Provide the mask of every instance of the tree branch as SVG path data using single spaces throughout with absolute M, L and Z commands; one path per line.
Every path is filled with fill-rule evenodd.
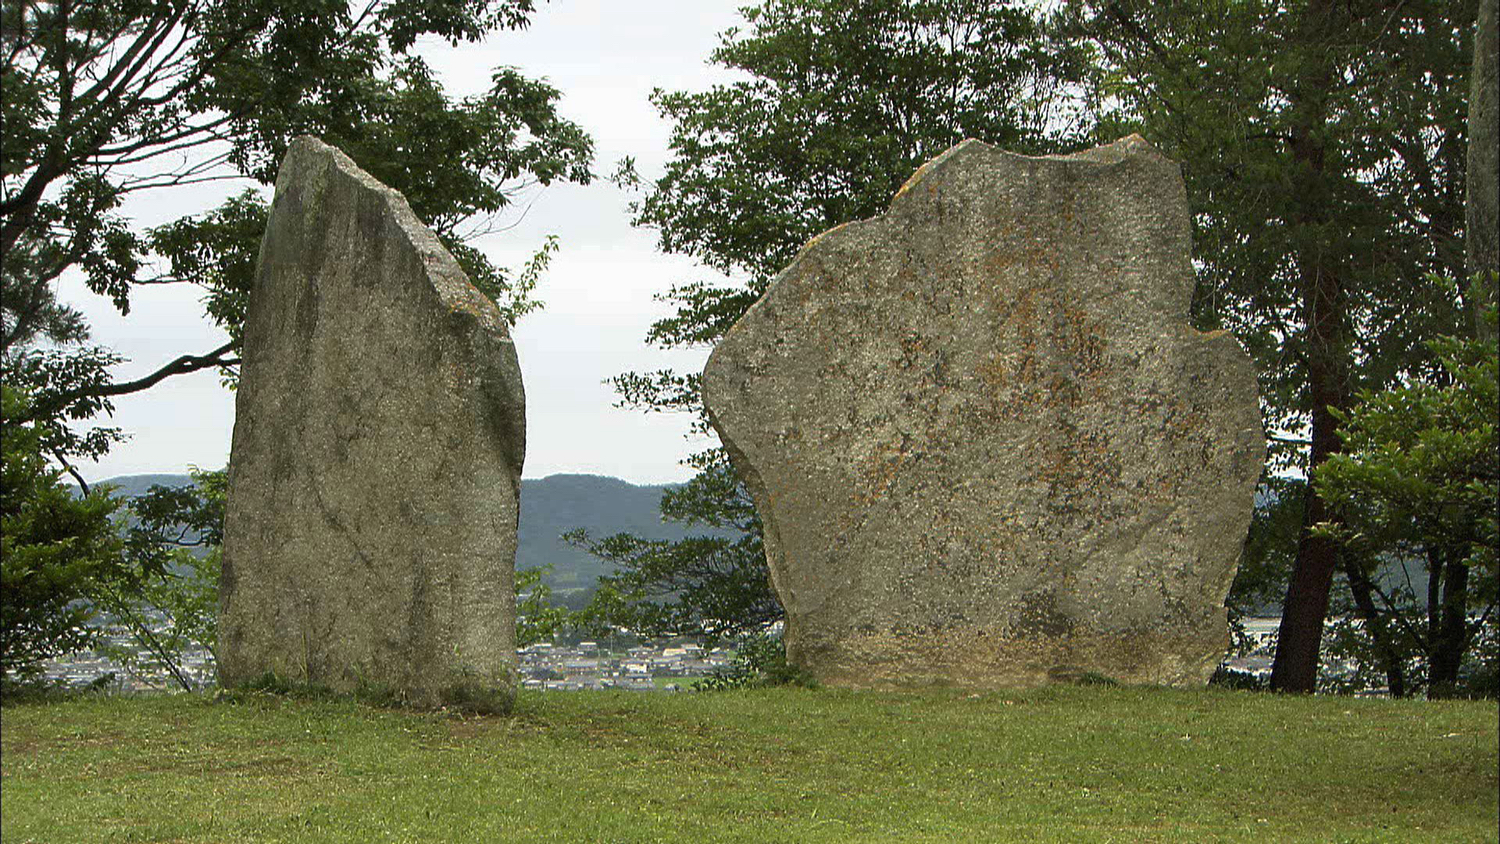
M 223 357 L 236 348 L 238 341 L 231 341 L 216 349 L 201 356 L 184 355 L 165 365 L 149 375 L 133 381 L 66 391 L 45 402 L 39 402 L 30 409 L 25 418 L 15 421 L 26 422 L 49 417 L 59 412 L 75 401 L 84 398 L 100 398 L 122 395 L 146 390 L 170 376 L 190 373 L 209 368 L 223 368 L 239 363 L 241 359 Z
M 81 491 L 84 496 L 90 495 L 90 486 L 72 464 L 67 461 L 63 453 L 55 448 L 50 449 L 52 455 L 75 480 L 79 486 Z

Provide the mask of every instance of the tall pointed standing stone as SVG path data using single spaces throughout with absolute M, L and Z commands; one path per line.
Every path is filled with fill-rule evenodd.
M 874 686 L 933 683 L 1002 688 L 1097 672 L 1127 682 L 1203 684 L 1228 645 L 1224 602 L 1245 538 L 1264 455 L 1256 382 L 1249 357 L 1227 333 L 1200 334 L 1187 324 L 1192 278 L 1185 192 L 1177 166 L 1135 136 L 1078 155 L 1034 158 L 1009 154 L 970 140 L 919 169 L 881 217 L 836 228 L 811 242 L 716 347 L 703 374 L 704 402 L 734 464 L 755 497 L 774 585 L 787 613 L 788 658 L 829 685 Z
M 273 672 L 281 678 L 350 690 L 363 686 L 390 691 L 418 707 L 455 703 L 487 711 L 507 707 L 515 690 L 514 558 L 525 427 L 521 373 L 505 321 L 398 193 L 382 185 L 333 148 L 306 136 L 293 142 L 281 167 L 246 322 L 230 469 L 221 592 L 220 681 L 230 686 Z

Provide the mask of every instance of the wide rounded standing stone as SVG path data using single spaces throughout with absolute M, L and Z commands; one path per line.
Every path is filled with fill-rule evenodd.
M 1265 452 L 1255 376 L 1248 356 L 1228 333 L 1198 333 L 1187 324 L 1192 275 L 1185 190 L 1177 165 L 1136 136 L 1072 156 L 1023 157 L 967 140 L 920 168 L 880 217 L 835 228 L 810 242 L 715 349 L 703 373 L 704 404 L 761 515 L 772 582 L 785 608 L 787 657 L 826 684 L 865 687 L 936 684 L 1002 688 L 1098 674 L 1121 681 L 1186 685 L 1205 683 L 1229 642 L 1224 602 L 1246 535 Z
M 488 711 L 508 707 L 516 686 L 514 568 L 520 475 L 524 453 L 524 391 L 514 347 L 498 308 L 471 285 L 455 261 L 397 193 L 378 182 L 336 149 L 306 136 L 293 142 L 281 166 L 246 321 L 230 470 L 221 591 L 220 682 L 231 686 L 266 675 L 345 690 L 372 689 L 420 706 L 460 705 Z

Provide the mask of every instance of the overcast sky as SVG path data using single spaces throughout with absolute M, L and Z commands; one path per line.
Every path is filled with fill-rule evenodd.
M 643 343 L 649 324 L 671 311 L 652 295 L 711 272 L 684 258 L 657 253 L 655 233 L 629 226 L 628 197 L 602 179 L 589 186 L 554 185 L 529 198 L 527 210 L 501 219 L 513 227 L 475 242 L 501 266 L 518 267 L 553 233 L 561 247 L 536 291 L 545 308 L 522 318 L 514 333 L 527 393 L 528 442 L 524 476 L 534 478 L 567 471 L 611 475 L 642 484 L 684 480 L 692 474 L 679 461 L 706 442 L 688 438 L 688 418 L 613 408 L 616 397 L 604 379 L 628 370 L 701 369 L 707 350 L 659 350 Z M 559 111 L 588 130 L 596 144 L 596 175 L 607 175 L 622 156 L 632 155 L 643 177 L 655 177 L 665 161 L 670 127 L 647 101 L 651 89 L 700 90 L 729 77 L 705 63 L 721 32 L 740 22 L 737 10 L 746 0 L 555 0 L 541 5 L 527 31 L 498 33 L 482 44 L 450 48 L 441 42 L 423 45 L 422 53 L 456 97 L 486 90 L 492 68 L 506 64 L 547 80 L 562 92 Z M 131 436 L 97 463 L 80 467 L 90 481 L 128 474 L 220 468 L 228 459 L 234 412 L 233 396 L 211 371 L 170 378 L 147 391 L 117 399 L 113 423 Z M 65 281 L 60 294 L 87 313 L 96 342 L 113 347 L 130 359 L 115 371 L 120 380 L 140 377 L 181 354 L 208 352 L 228 339 L 204 318 L 197 288 L 148 288 L 135 292 L 131 313 L 125 318 L 76 281 Z M 135 201 L 123 210 L 145 226 L 208 210 L 244 185 L 220 185 L 165 191 Z

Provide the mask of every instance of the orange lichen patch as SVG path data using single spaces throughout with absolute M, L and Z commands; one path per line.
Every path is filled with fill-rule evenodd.
M 1062 310 L 1065 329 L 1058 338 L 1062 347 L 1071 363 L 1074 371 L 1082 377 L 1095 378 L 1104 373 L 1104 352 L 1107 344 L 1106 335 L 1106 322 L 1101 318 L 1092 318 L 1086 310 L 1073 304 L 1063 303 Z
M 1041 240 L 1031 240 L 1021 247 L 992 247 L 984 259 L 983 266 L 986 273 L 995 278 L 1006 277 L 1014 274 L 1018 269 L 1033 268 L 1044 269 L 1053 274 L 1061 268 L 1056 256 Z
M 1072 496 L 1082 500 L 1093 500 L 1106 494 L 1117 482 L 1119 471 L 1117 460 L 1106 433 L 1097 431 L 1075 432 L 1064 438 L 1051 442 L 1044 448 L 1034 480 L 1046 484 L 1050 494 Z
M 903 196 L 920 184 L 937 169 L 940 164 L 961 150 L 967 145 L 978 142 L 970 140 L 965 140 L 942 154 L 924 163 L 897 191 L 892 200 L 892 206 Z M 932 185 L 928 185 L 928 190 L 931 194 L 936 188 Z
M 855 499 L 861 507 L 867 508 L 887 496 L 914 456 L 902 450 L 900 443 L 893 441 L 888 441 L 881 444 L 866 464 L 861 479 L 861 484 L 855 495 Z
M 1012 380 L 1006 361 L 1001 354 L 995 353 L 977 367 L 977 373 L 989 392 L 998 398 L 1009 386 Z
M 909 369 L 919 367 L 922 361 L 934 351 L 934 338 L 911 331 L 906 331 L 898 340 L 901 350 L 900 366 Z
M 1175 442 L 1199 433 L 1210 420 L 1206 408 L 1198 405 L 1170 404 L 1166 408 L 1165 415 L 1161 423 L 1161 429 L 1166 439 Z
M 836 226 L 824 232 L 813 237 L 802 249 L 799 253 L 799 257 L 810 252 L 819 244 L 828 240 L 847 226 L 854 225 L 854 222 L 848 222 Z
M 990 309 L 995 315 L 996 325 L 1003 329 L 1010 329 L 1028 334 L 1036 323 L 1038 307 L 1038 300 L 1043 294 L 1040 288 L 1035 286 L 1025 287 L 1012 293 L 1001 285 L 992 285 L 988 288 Z

